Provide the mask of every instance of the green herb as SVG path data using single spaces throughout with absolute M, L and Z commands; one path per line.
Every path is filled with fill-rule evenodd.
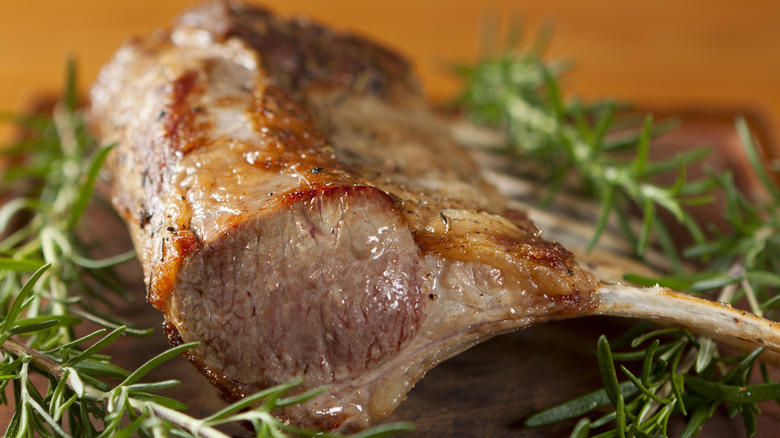
M 676 249 L 668 237 L 669 233 L 657 213 L 659 209 L 667 210 L 681 223 L 685 225 L 696 240 L 702 243 L 703 235 L 699 227 L 685 209 L 685 205 L 705 203 L 712 199 L 707 193 L 712 184 L 707 181 L 691 182 L 686 180 L 685 166 L 705 154 L 701 151 L 680 155 L 670 160 L 659 162 L 649 162 L 649 146 L 651 137 L 674 127 L 674 121 L 654 126 L 651 115 L 637 121 L 635 117 L 621 117 L 618 103 L 609 101 L 586 105 L 575 99 L 565 99 L 556 78 L 564 70 L 565 64 L 544 61 L 540 55 L 544 45 L 538 42 L 531 51 L 513 50 L 511 45 L 497 51 L 491 51 L 473 66 L 457 66 L 456 71 L 465 81 L 465 90 L 455 102 L 476 122 L 501 127 L 507 134 L 507 151 L 544 170 L 542 174 L 547 175 L 550 190 L 542 205 L 552 202 L 557 192 L 564 186 L 578 187 L 583 195 L 592 196 L 600 203 L 601 211 L 590 246 L 594 247 L 612 215 L 617 217 L 627 238 L 633 245 L 637 256 L 641 256 L 653 237 L 659 241 L 671 260 L 679 260 Z M 676 182 L 668 187 L 659 186 L 652 181 L 657 174 L 675 168 L 679 169 Z M 639 233 L 628 225 L 628 211 L 634 207 L 641 209 L 644 219 Z
M 111 267 L 133 257 L 133 252 L 99 260 L 88 258 L 89 247 L 80 237 L 86 233 L 79 225 L 89 206 L 100 169 L 111 147 L 97 147 L 88 134 L 76 105 L 75 68 L 71 62 L 64 98 L 54 106 L 52 116 L 12 117 L 27 130 L 24 139 L 2 151 L 13 165 L 5 169 L 0 220 L 0 403 L 14 406 L 15 412 L 4 435 L 12 437 L 45 436 L 103 437 L 154 436 L 174 436 L 227 437 L 216 427 L 228 422 L 245 421 L 253 427 L 257 437 L 310 436 L 329 437 L 333 435 L 299 429 L 285 423 L 271 414 L 275 409 L 303 402 L 318 394 L 318 390 L 286 397 L 300 382 L 277 386 L 244 399 L 205 419 L 195 419 L 182 412 L 187 405 L 155 393 L 178 385 L 179 381 L 145 382 L 141 380 L 153 369 L 197 344 L 186 344 L 164 351 L 134 371 L 124 370 L 101 353 L 109 345 L 122 340 L 122 335 L 146 336 L 151 330 L 133 328 L 104 311 L 114 300 L 110 295 L 128 299 Z M 380 437 L 410 429 L 410 424 L 399 423 L 382 426 L 360 433 L 357 437 Z M 77 338 L 75 329 L 86 320 L 102 325 L 102 329 Z M 33 385 L 32 374 L 42 375 L 46 385 Z M 5 396 L 10 384 L 12 397 Z
M 678 271 L 657 279 L 628 274 L 625 279 L 648 286 L 657 284 L 694 293 L 717 293 L 717 301 L 732 303 L 745 298 L 754 314 L 777 319 L 776 311 L 780 306 L 780 259 L 780 191 L 765 169 L 744 118 L 735 121 L 747 157 L 765 192 L 759 200 L 742 193 L 735 187 L 731 173 L 713 173 L 701 181 L 687 181 L 685 167 L 708 154 L 705 149 L 697 150 L 663 162 L 651 162 L 648 158 L 651 138 L 668 126 L 654 127 L 650 115 L 641 119 L 624 115 L 615 101 L 585 105 L 574 98 L 564 98 L 556 78 L 562 70 L 560 63 L 546 63 L 537 44 L 533 50 L 521 51 L 511 44 L 497 51 L 491 51 L 475 65 L 457 68 L 467 86 L 457 102 L 475 121 L 500 127 L 507 135 L 505 152 L 534 168 L 545 167 L 550 191 L 540 203 L 551 203 L 560 190 L 575 190 L 600 204 L 600 215 L 595 221 L 592 249 L 612 216 L 616 218 L 638 257 L 651 245 L 660 245 Z M 730 415 L 742 414 L 748 436 L 756 433 L 757 402 L 780 399 L 780 384 L 772 383 L 762 363 L 763 384 L 751 385 L 750 377 L 761 349 L 742 356 L 725 356 L 711 339 L 697 338 L 682 329 L 655 330 L 645 322 L 630 344 L 613 351 L 622 342 L 611 343 L 602 335 L 597 346 L 598 364 L 604 388 L 528 417 L 526 426 L 540 426 L 599 412 L 602 416 L 582 418 L 573 431 L 571 436 L 630 437 L 666 436 L 669 419 L 680 414 L 688 422 L 682 436 L 694 436 L 720 405 L 725 405 Z M 710 224 L 696 224 L 684 207 L 711 201 L 716 190 L 725 194 L 727 227 L 719 230 Z M 679 253 L 657 211 L 666 210 L 690 232 L 695 244 Z M 677 182 L 666 188 L 652 182 L 658 173 L 678 168 Z M 707 267 L 699 272 L 680 272 L 683 258 Z M 632 211 L 641 211 L 641 226 L 637 232 L 630 226 Z M 637 375 L 620 363 L 636 362 Z

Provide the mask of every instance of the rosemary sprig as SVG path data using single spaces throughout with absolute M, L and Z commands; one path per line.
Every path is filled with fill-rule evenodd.
M 708 268 L 697 272 L 676 272 L 657 279 L 628 274 L 625 279 L 648 286 L 657 284 L 693 293 L 718 292 L 717 301 L 735 303 L 744 299 L 755 314 L 776 319 L 779 306 L 780 269 L 776 254 L 780 253 L 780 192 L 765 169 L 744 118 L 735 122 L 746 154 L 765 192 L 762 198 L 749 197 L 737 189 L 730 174 L 711 173 L 701 181 L 686 181 L 686 166 L 708 154 L 704 148 L 664 162 L 649 162 L 650 139 L 660 130 L 653 127 L 651 116 L 633 125 L 625 124 L 615 101 L 585 105 L 573 98 L 564 98 L 557 79 L 561 65 L 544 62 L 538 49 L 519 51 L 512 47 L 491 53 L 475 65 L 457 70 L 466 82 L 466 90 L 457 101 L 475 121 L 502 127 L 509 142 L 504 151 L 533 167 L 545 166 L 551 190 L 542 203 L 551 202 L 560 189 L 576 190 L 601 204 L 590 247 L 596 243 L 611 216 L 616 218 L 638 257 L 653 241 L 659 245 L 678 269 L 684 257 Z M 621 342 L 610 343 L 603 335 L 598 341 L 597 355 L 604 388 L 528 417 L 526 426 L 541 426 L 601 411 L 601 417 L 585 417 L 578 422 L 570 436 L 629 437 L 666 436 L 671 417 L 681 415 L 688 421 L 682 436 L 694 436 L 720 405 L 732 416 L 741 413 L 748 436 L 756 433 L 757 402 L 780 399 L 780 384 L 772 382 L 764 365 L 760 364 L 763 384 L 751 384 L 751 372 L 762 349 L 740 356 L 725 355 L 710 338 L 697 338 L 683 329 L 654 329 L 650 324 L 642 323 L 627 348 L 612 352 Z M 684 207 L 710 201 L 715 190 L 725 193 L 727 229 L 695 223 Z M 690 233 L 696 243 L 679 254 L 657 212 L 660 208 L 669 211 Z M 657 173 L 678 167 L 677 181 L 669 187 L 659 187 L 651 180 Z M 629 225 L 632 208 L 641 210 L 642 225 L 638 233 Z M 619 363 L 628 361 L 639 364 L 629 368 Z
M 641 257 L 652 238 L 656 239 L 676 266 L 680 266 L 677 250 L 669 238 L 669 232 L 657 213 L 659 209 L 668 211 L 687 228 L 697 242 L 703 242 L 703 235 L 698 225 L 685 210 L 686 205 L 709 202 L 712 198 L 706 194 L 711 186 L 707 181 L 691 182 L 686 180 L 686 165 L 704 155 L 699 151 L 662 162 L 649 162 L 649 146 L 651 138 L 672 128 L 675 122 L 654 125 L 651 115 L 641 120 L 620 115 L 618 102 L 608 101 L 585 105 L 577 99 L 565 99 L 556 77 L 566 69 L 562 62 L 546 62 L 541 55 L 543 44 L 536 43 L 530 51 L 517 50 L 511 46 L 495 51 L 491 51 L 474 65 L 457 67 L 455 72 L 463 78 L 465 91 L 457 98 L 456 104 L 478 123 L 499 126 L 507 133 L 507 150 L 521 161 L 530 163 L 548 179 L 550 190 L 542 204 L 549 204 L 563 186 L 572 187 L 599 201 L 601 211 L 589 247 L 594 247 L 611 217 L 615 216 L 637 256 Z M 658 186 L 653 180 L 657 173 L 679 168 L 676 182 L 667 187 Z M 644 220 L 638 232 L 630 226 L 627 213 L 633 207 L 641 209 Z
M 145 336 L 153 331 L 131 327 L 111 314 L 112 293 L 121 298 L 128 298 L 111 268 L 133 257 L 132 252 L 100 260 L 88 258 L 88 246 L 81 238 L 85 231 L 81 221 L 87 211 L 101 166 L 111 147 L 98 147 L 89 136 L 76 103 L 75 68 L 71 62 L 64 97 L 54 108 L 52 116 L 14 117 L 28 131 L 24 139 L 2 151 L 14 165 L 5 169 L 0 220 L 0 403 L 14 406 L 15 412 L 5 432 L 9 437 L 46 436 L 99 437 L 160 436 L 227 438 L 217 427 L 228 422 L 247 422 L 259 437 L 310 436 L 332 437 L 336 435 L 296 428 L 271 415 L 276 409 L 304 402 L 317 394 L 318 390 L 286 397 L 300 382 L 277 386 L 244 399 L 205 419 L 192 418 L 184 413 L 185 404 L 155 393 L 178 385 L 179 381 L 141 382 L 151 370 L 195 345 L 185 344 L 162 352 L 134 371 L 128 371 L 114 364 L 102 351 L 126 335 Z M 410 424 L 397 423 L 374 428 L 355 436 L 361 437 L 382 437 L 410 429 Z M 101 329 L 79 337 L 76 330 L 85 320 L 102 325 Z M 8 385 L 12 388 L 12 398 L 5 396 Z M 43 384 L 34 379 L 34 373 L 43 377 Z
M 736 127 L 754 171 L 762 182 L 767 200 L 751 201 L 749 197 L 738 191 L 730 174 L 711 175 L 726 195 L 727 202 L 725 216 L 729 225 L 729 231 L 712 229 L 712 237 L 683 251 L 684 256 L 708 262 L 708 270 L 690 274 L 651 278 L 632 275 L 625 276 L 634 282 L 646 284 L 667 284 L 691 292 L 719 290 L 717 301 L 735 303 L 744 298 L 754 313 L 776 319 L 777 288 L 780 284 L 775 256 L 780 241 L 775 236 L 780 219 L 780 198 L 774 185 L 766 173 L 744 119 L 737 118 Z M 660 418 L 661 422 L 652 427 L 642 426 L 654 433 L 665 433 L 669 417 L 678 411 L 689 415 L 689 421 L 683 436 L 693 436 L 712 414 L 717 406 L 725 405 L 730 415 L 742 414 L 748 436 L 756 433 L 756 417 L 760 412 L 757 402 L 780 399 L 780 384 L 771 382 L 765 366 L 761 364 L 763 384 L 750 384 L 750 376 L 761 349 L 744 356 L 730 356 L 721 354 L 713 340 L 702 338 L 692 342 L 686 342 L 681 348 L 682 365 L 668 370 L 668 374 L 656 377 L 656 381 L 665 385 L 672 384 L 678 388 L 665 405 L 669 407 Z M 670 332 L 677 343 L 686 338 L 693 341 L 692 336 L 680 330 Z M 725 369 L 724 363 L 739 363 L 730 370 Z

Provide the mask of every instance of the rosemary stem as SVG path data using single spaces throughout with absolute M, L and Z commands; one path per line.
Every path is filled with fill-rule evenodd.
M 750 283 L 747 279 L 743 279 L 741 282 L 747 300 L 752 312 L 758 316 L 763 317 L 763 312 L 758 301 L 754 290 Z
M 206 438 L 231 438 L 226 434 L 212 427 L 204 426 L 202 421 L 191 417 L 178 411 L 150 402 L 130 398 L 129 403 L 137 412 L 143 412 L 147 410 L 151 411 L 155 416 L 180 426 L 190 431 L 194 436 L 198 436 Z M 106 397 L 109 396 L 104 393 Z
M 37 367 L 50 374 L 59 380 L 63 378 L 63 373 L 58 363 L 57 363 L 38 351 L 12 338 L 8 338 L 0 347 L 3 350 L 16 356 L 29 355 L 32 359 L 32 363 Z
M 76 152 L 78 149 L 78 141 L 71 118 L 70 112 L 66 109 L 64 104 L 60 101 L 55 107 L 52 113 L 52 117 L 56 128 L 62 150 L 67 154 Z
M 214 428 L 204 425 L 202 420 L 196 419 L 180 412 L 152 402 L 129 398 L 130 406 L 139 413 L 150 412 L 157 417 L 177 425 L 189 431 L 195 436 L 206 438 L 229 438 L 229 436 Z M 16 356 L 28 355 L 31 359 L 31 363 L 36 367 L 60 380 L 64 378 L 64 374 L 59 364 L 40 352 L 10 337 L 0 347 L 5 351 Z M 111 399 L 111 393 L 102 391 L 84 382 L 84 396 L 92 399 L 105 401 Z M 26 392 L 26 387 L 22 384 L 22 390 Z M 70 381 L 67 381 L 68 386 L 72 388 Z
M 677 368 L 676 375 L 684 375 L 693 367 L 696 362 L 697 354 L 696 350 L 691 350 L 686 353 L 686 355 Z M 653 400 L 650 407 L 645 411 L 643 416 L 638 419 L 638 424 L 642 424 L 646 418 L 650 418 L 661 408 L 662 404 L 654 400 Z M 671 394 L 673 389 L 671 380 L 667 380 L 657 391 L 657 396 L 664 399 Z M 665 409 L 674 404 L 670 404 L 665 407 Z
M 739 284 L 735 283 L 726 286 L 722 288 L 718 296 L 717 301 L 723 303 L 729 303 L 732 301 L 738 290 Z M 738 277 L 744 275 L 744 268 L 742 262 L 735 262 L 730 268 L 728 272 L 730 277 Z M 763 316 L 759 314 L 758 316 Z

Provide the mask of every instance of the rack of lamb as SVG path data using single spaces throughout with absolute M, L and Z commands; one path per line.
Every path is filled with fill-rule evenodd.
M 544 239 L 522 211 L 510 209 L 502 194 L 484 180 L 469 154 L 455 143 L 445 123 L 427 105 L 407 62 L 391 51 L 361 37 L 335 31 L 303 18 L 286 19 L 245 3 L 215 1 L 184 12 L 170 29 L 128 41 L 103 69 L 91 93 L 90 124 L 102 144 L 117 143 L 109 161 L 113 205 L 126 220 L 144 268 L 149 302 L 163 313 L 170 343 L 201 342 L 185 355 L 227 399 L 234 400 L 276 384 L 302 377 L 302 390 L 325 386 L 321 396 L 277 414 L 300 425 L 342 431 L 360 429 L 390 414 L 419 379 L 440 362 L 492 336 L 552 320 L 599 314 L 671 321 L 717 337 L 739 337 L 779 351 L 780 341 L 775 324 L 726 306 L 656 288 L 644 289 L 605 283 L 575 261 L 571 251 Z

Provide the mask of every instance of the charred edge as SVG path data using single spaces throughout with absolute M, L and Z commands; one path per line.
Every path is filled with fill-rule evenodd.
M 505 252 L 517 254 L 518 257 L 527 259 L 570 276 L 574 275 L 575 266 L 573 253 L 572 253 L 556 242 L 550 242 L 535 236 L 521 229 L 525 233 L 518 235 L 511 235 L 504 233 L 490 234 L 490 238 Z M 465 256 L 468 252 L 468 245 L 461 236 L 433 235 L 427 232 L 418 230 L 413 233 L 415 240 L 423 253 L 446 253 L 451 256 Z M 440 215 L 446 226 L 447 220 L 446 216 Z M 468 256 L 463 260 L 471 260 Z
M 172 324 L 165 318 L 162 324 L 167 339 L 170 345 L 174 347 L 180 346 L 184 343 L 178 331 L 173 324 Z
M 170 245 L 172 246 L 173 254 L 176 260 L 182 260 L 193 253 L 198 247 L 200 243 L 197 237 L 189 230 L 184 227 L 180 227 L 178 230 L 170 225 L 166 230 L 173 233 L 170 237 Z
M 549 298 L 557 300 L 559 296 L 576 295 L 562 301 L 560 308 L 586 309 L 585 304 L 590 303 L 593 293 L 597 287 L 597 281 L 592 275 L 575 263 L 573 254 L 556 242 L 550 242 L 524 232 L 514 234 L 498 233 L 486 235 L 499 247 L 496 251 L 490 250 L 487 260 L 483 254 L 474 251 L 467 237 L 436 234 L 418 230 L 413 232 L 413 236 L 422 254 L 441 254 L 460 261 L 477 261 L 498 267 L 510 277 L 515 277 L 513 269 L 515 261 L 522 261 L 517 267 L 524 265 L 525 269 L 534 268 L 524 274 L 515 276 L 519 279 L 526 278 L 538 282 L 548 275 L 567 279 L 554 289 L 561 291 L 549 293 Z M 544 274 L 539 278 L 533 273 L 536 267 L 549 269 L 551 272 Z M 504 265 L 505 257 L 510 265 Z M 498 257 L 494 260 L 490 260 L 494 256 Z M 582 299 L 582 303 L 575 301 Z M 576 311 L 570 313 L 576 315 Z M 540 284 L 546 283 L 542 280 Z
M 187 257 L 196 250 L 200 243 L 197 237 L 189 230 L 186 227 L 182 226 L 177 230 L 174 228 L 175 233 L 174 242 L 181 258 Z
M 264 171 L 276 173 L 281 173 L 295 177 L 299 177 L 305 180 L 310 186 L 328 185 L 359 185 L 363 182 L 353 170 L 317 151 L 309 152 L 291 152 L 283 151 L 252 161 L 250 165 L 255 168 Z
M 393 52 L 361 37 L 334 32 L 307 19 L 284 20 L 279 18 L 267 10 L 259 7 L 237 3 L 230 6 L 230 26 L 224 37 L 239 37 L 263 56 L 264 66 L 271 76 L 281 81 L 294 90 L 303 90 L 311 86 L 334 88 L 347 88 L 353 91 L 379 95 L 398 87 L 417 92 L 411 78 L 411 67 L 408 62 Z
M 421 255 L 436 254 L 446 254 L 453 257 L 459 256 L 462 260 L 471 260 L 472 258 L 462 256 L 467 252 L 465 250 L 467 246 L 461 239 L 454 238 L 448 235 L 432 235 L 426 231 L 422 230 L 412 230 L 412 235 L 415 242 L 420 250 Z M 412 214 L 412 211 L 407 210 L 405 213 Z

